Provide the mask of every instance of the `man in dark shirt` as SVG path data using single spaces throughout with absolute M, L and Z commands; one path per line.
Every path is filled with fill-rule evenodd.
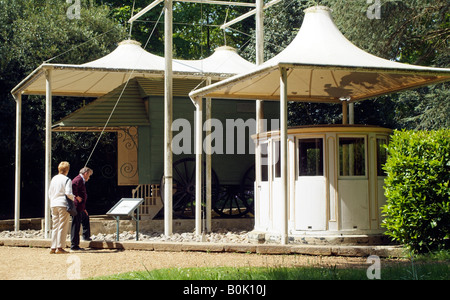
M 79 246 L 80 238 L 79 234 L 80 232 L 81 224 L 83 226 L 83 230 L 82 234 L 84 240 L 90 240 L 90 229 L 89 216 L 86 210 L 87 193 L 85 183 L 89 180 L 91 175 L 93 174 L 93 170 L 87 167 L 85 167 L 80 170 L 79 174 L 72 181 L 72 188 L 75 198 L 74 202 L 77 209 L 78 214 L 72 218 L 71 233 L 71 250 L 83 250 Z

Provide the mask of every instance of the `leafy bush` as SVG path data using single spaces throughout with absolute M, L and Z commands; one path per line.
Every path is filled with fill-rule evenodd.
M 385 194 L 387 198 L 387 203 L 383 208 L 384 218 L 383 225 L 386 229 L 386 233 L 395 240 L 407 246 L 414 252 L 421 253 L 442 249 L 448 249 L 450 236 L 450 130 L 443 129 L 435 131 L 395 131 L 387 148 L 389 156 L 384 168 L 387 174 L 385 181 Z

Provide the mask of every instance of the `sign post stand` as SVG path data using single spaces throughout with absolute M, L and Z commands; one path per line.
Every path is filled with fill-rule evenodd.
M 139 207 L 145 199 L 142 198 L 122 198 L 119 202 L 114 205 L 107 213 L 107 215 L 111 215 L 116 221 L 116 226 L 117 230 L 116 237 L 116 241 L 119 241 L 119 225 L 121 216 L 129 216 L 136 221 L 136 241 L 140 240 L 139 239 Z M 133 215 L 136 210 L 136 217 Z

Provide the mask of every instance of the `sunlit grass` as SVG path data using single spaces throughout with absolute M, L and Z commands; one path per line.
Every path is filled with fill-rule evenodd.
M 226 267 L 203 267 L 201 268 L 174 268 L 150 270 L 129 272 L 121 274 L 92 278 L 98 280 L 367 280 L 367 269 L 361 268 L 314 267 L 298 267 L 294 268 L 282 267 L 242 267 L 238 268 Z M 381 267 L 380 274 L 382 280 L 446 280 L 450 279 L 449 263 L 434 263 L 403 264 Z

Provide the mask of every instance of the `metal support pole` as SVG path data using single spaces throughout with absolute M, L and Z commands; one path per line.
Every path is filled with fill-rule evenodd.
M 113 217 L 116 219 L 116 241 L 119 241 L 119 233 L 120 235 L 119 231 L 120 217 L 118 216 Z
M 22 115 L 22 96 L 19 92 L 17 95 L 13 95 L 16 101 L 16 137 L 15 160 L 15 215 L 14 213 L 15 218 L 14 225 L 15 231 L 20 231 L 20 203 L 21 181 L 21 137 Z
M 247 18 L 253 15 L 258 13 L 258 9 L 257 8 L 255 9 L 250 11 L 220 26 L 220 30 L 221 28 L 222 30 Z M 272 0 L 265 5 L 264 4 L 263 9 L 269 8 L 270 7 L 282 1 L 283 0 Z
M 172 193 L 173 187 L 172 174 L 173 168 L 172 163 L 173 159 L 172 150 L 172 133 L 171 129 L 172 123 L 173 97 L 172 89 L 173 77 L 172 62 L 173 40 L 172 36 L 173 32 L 172 23 L 173 12 L 172 7 L 172 0 L 165 0 L 164 4 L 165 22 L 164 32 L 165 38 L 165 55 L 164 106 L 164 133 L 165 131 L 164 140 L 164 229 L 165 235 L 172 235 Z
M 140 240 L 139 239 L 139 219 L 140 217 L 139 215 L 140 209 L 138 205 L 136 212 L 136 241 Z
M 264 14 L 263 7 L 264 3 L 263 0 L 257 0 L 256 3 L 256 61 L 256 65 L 261 65 L 264 61 Z M 264 104 L 262 100 L 256 100 L 256 118 L 257 124 L 256 133 L 258 134 L 262 132 L 263 130 L 264 108 Z
M 345 99 L 343 102 L 342 100 L 342 111 L 343 117 L 342 124 L 348 124 L 348 103 Z
M 196 172 L 195 176 L 196 180 L 195 193 L 195 229 L 196 235 L 201 235 L 201 217 L 202 195 L 202 134 L 203 129 L 202 122 L 202 110 L 203 102 L 201 97 L 196 99 L 195 128 L 196 131 L 195 136 L 195 144 L 196 166 Z
M 51 178 L 52 144 L 52 84 L 51 86 L 52 80 L 51 76 L 52 74 L 52 70 L 48 68 L 45 72 L 46 80 L 46 118 L 45 141 L 45 201 L 45 211 L 44 220 L 45 228 L 44 237 L 49 239 L 50 227 L 50 210 L 49 189 Z
M 212 109 L 212 105 L 211 98 L 206 98 L 206 136 L 205 140 L 206 146 L 205 150 L 206 154 L 206 209 L 206 227 L 205 229 L 207 233 L 211 232 L 211 221 L 212 199 L 211 201 L 212 193 L 212 174 L 211 170 L 212 166 L 211 147 L 211 127 Z M 211 79 L 209 76 L 206 81 L 206 84 L 209 85 L 211 84 Z
M 19 232 L 20 228 L 20 189 L 21 185 L 20 184 L 21 180 L 20 179 L 21 161 L 22 149 L 22 94 L 18 93 L 20 94 L 14 95 L 16 102 L 16 148 L 15 177 L 14 200 L 14 230 Z
M 354 124 L 354 103 L 349 103 L 348 106 L 348 110 L 349 124 Z
M 264 61 L 264 12 L 263 8 L 264 4 L 263 0 L 256 0 L 256 14 L 255 18 L 256 24 L 256 65 L 261 65 Z
M 264 13 L 263 9 L 264 1 L 262 0 L 256 0 L 256 13 L 255 17 L 256 25 L 256 65 L 261 65 L 264 61 Z M 259 227 L 259 209 L 260 189 L 259 191 L 261 172 L 261 158 L 260 153 L 257 149 L 255 152 L 255 177 L 254 194 L 255 198 L 254 202 L 255 210 L 255 227 Z M 261 100 L 256 100 L 256 134 L 258 135 L 264 131 L 264 102 Z
M 288 244 L 288 182 L 287 177 L 288 173 L 287 166 L 287 102 L 287 69 L 281 66 L 280 87 L 280 128 L 281 150 L 280 156 L 281 162 L 281 179 L 282 185 L 280 201 L 281 200 L 280 206 L 282 211 L 282 221 L 281 244 Z

